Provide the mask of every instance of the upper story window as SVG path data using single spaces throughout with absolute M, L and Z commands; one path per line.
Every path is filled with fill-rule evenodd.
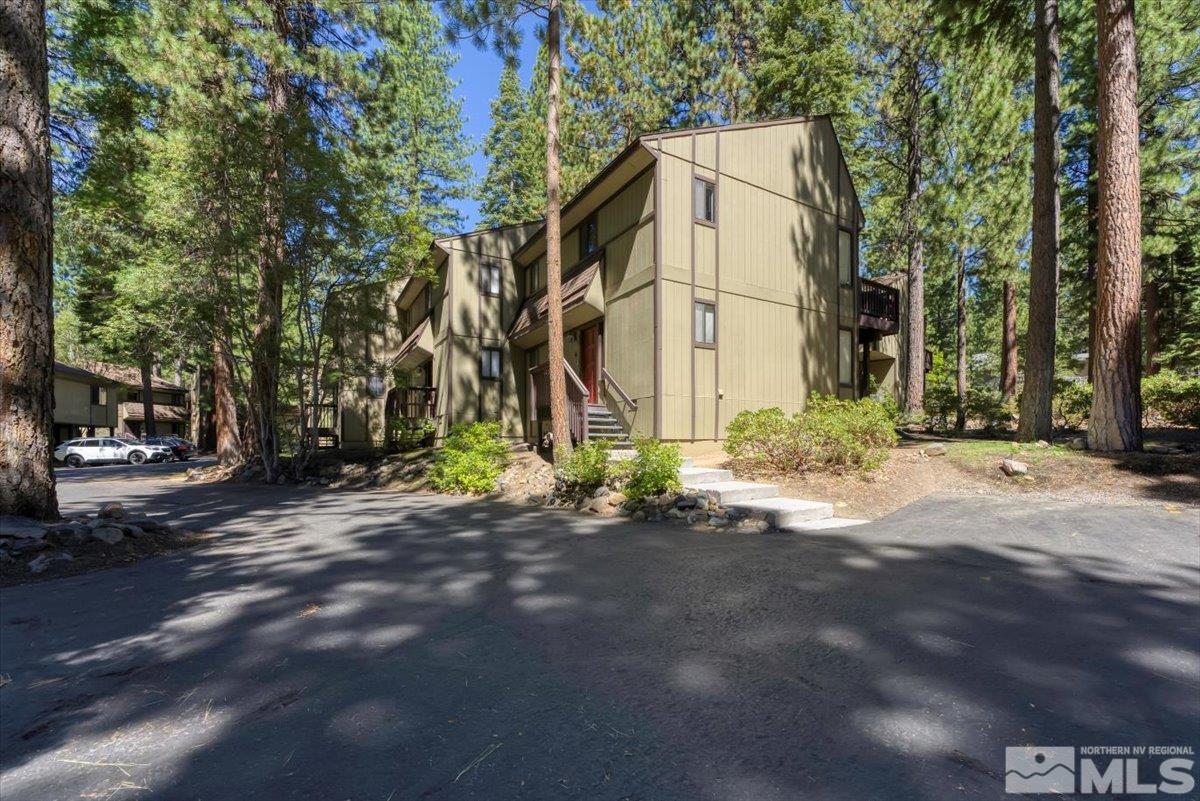
M 498 380 L 501 376 L 501 350 L 498 348 L 484 347 L 481 353 L 481 378 L 488 380 Z
M 695 178 L 693 186 L 693 214 L 696 221 L 716 224 L 716 195 L 715 184 L 702 178 Z
M 540 290 L 542 284 L 541 279 L 540 262 L 536 262 L 526 268 L 526 292 L 528 296 Z
M 716 346 L 716 306 L 712 302 L 696 301 L 694 305 L 694 343 L 698 345 Z
M 107 388 L 99 386 L 91 386 L 91 405 L 107 406 Z
M 854 269 L 853 236 L 851 232 L 845 229 L 838 229 L 838 263 L 839 285 L 848 286 L 853 283 Z
M 501 269 L 500 265 L 491 263 L 481 265 L 480 272 L 480 290 L 484 296 L 499 297 L 501 294 Z
M 594 214 L 589 217 L 580 225 L 579 232 L 579 253 L 581 259 L 585 258 L 595 252 L 599 249 L 598 236 L 598 223 L 597 216 Z

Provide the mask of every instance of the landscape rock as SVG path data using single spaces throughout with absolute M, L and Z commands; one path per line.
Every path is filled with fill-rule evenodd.
M 1028 465 L 1022 462 L 1012 459 L 1003 459 L 999 464 L 1000 470 L 1009 477 L 1028 474 Z
M 728 518 L 721 516 L 710 516 L 708 519 L 708 524 L 715 528 L 722 528 L 731 524 Z
M 1050 443 L 1045 440 L 1040 439 L 1035 442 L 1036 447 L 1043 448 L 1050 448 Z
M 626 503 L 627 499 L 623 493 L 617 492 L 607 495 L 607 501 L 610 506 L 621 506 Z
M 113 526 L 99 526 L 91 530 L 91 537 L 104 543 L 110 545 L 114 545 L 120 542 L 124 539 L 124 534 L 120 529 Z
M 52 564 L 56 562 L 66 562 L 73 561 L 73 557 L 69 554 L 64 552 L 56 551 L 41 554 L 28 564 L 28 568 L 31 573 L 38 574 L 42 573 Z
M 947 452 L 945 443 L 934 443 L 922 449 L 922 453 L 928 457 L 944 456 Z
M 631 520 L 638 522 L 642 522 L 647 520 L 647 516 L 645 512 L 640 509 L 632 513 Z
M 111 519 L 118 519 L 123 518 L 125 514 L 125 510 L 122 504 L 118 502 L 110 502 L 101 506 L 98 515 L 100 518 Z
M 47 533 L 47 527 L 40 522 L 23 516 L 3 515 L 0 519 L 0 534 L 7 537 L 19 539 L 43 539 Z
M 1069 441 L 1068 446 L 1070 449 L 1078 451 L 1083 451 L 1087 449 L 1086 437 L 1074 437 Z
M 606 485 L 600 485 L 592 494 L 592 498 L 603 498 L 611 493 L 611 491 Z
M 660 508 L 665 508 L 674 505 L 676 501 L 676 496 L 671 493 L 664 493 L 657 497 L 657 503 Z
M 752 533 L 759 534 L 767 532 L 771 526 L 764 520 L 752 519 L 745 519 L 738 522 L 736 530 L 740 533 Z

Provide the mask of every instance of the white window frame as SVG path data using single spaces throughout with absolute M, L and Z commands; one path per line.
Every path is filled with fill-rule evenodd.
M 715 182 L 698 176 L 693 180 L 693 217 L 695 222 L 713 226 L 717 225 L 717 192 Z
M 715 302 L 697 299 L 693 305 L 693 344 L 699 347 L 715 348 L 717 343 L 717 306 Z

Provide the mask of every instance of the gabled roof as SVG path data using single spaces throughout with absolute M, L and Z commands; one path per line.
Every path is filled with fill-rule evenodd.
M 564 312 L 583 301 L 590 285 L 600 269 L 600 258 L 592 258 L 572 274 L 564 276 L 562 284 L 562 304 Z M 521 336 L 545 321 L 549 310 L 549 303 L 546 287 L 527 298 L 516 316 L 508 334 L 510 339 Z
M 137 389 L 142 388 L 141 373 L 139 368 L 96 361 L 85 362 L 86 369 L 113 382 Z M 167 381 L 157 376 L 151 375 L 151 386 L 153 390 L 176 392 L 188 392 L 187 388 Z
M 119 383 L 89 370 L 83 368 L 70 365 L 55 360 L 54 365 L 55 375 L 96 385 L 113 385 Z

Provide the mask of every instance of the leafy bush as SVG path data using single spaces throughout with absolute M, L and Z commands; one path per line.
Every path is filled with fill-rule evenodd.
M 886 460 L 888 451 L 897 441 L 894 413 L 884 405 L 872 399 L 849 401 L 813 394 L 806 410 L 789 418 L 777 408 L 741 412 L 728 426 L 724 448 L 736 464 L 752 470 L 783 472 L 798 472 L 810 469 L 827 470 L 835 472 L 873 470 Z
M 1147 414 L 1153 415 L 1172 425 L 1200 426 L 1200 376 L 1187 377 L 1175 371 L 1169 370 L 1161 370 L 1155 374 L 1142 379 L 1141 390 L 1144 409 Z
M 957 392 L 953 375 L 950 372 L 942 353 L 934 353 L 932 369 L 926 374 L 923 404 L 927 424 L 935 428 L 947 428 L 951 419 L 956 415 L 958 406 Z
M 967 394 L 966 411 L 969 418 L 979 421 L 988 429 L 994 429 L 1007 426 L 1016 419 L 1018 410 L 1014 399 L 1005 401 L 999 389 L 992 387 L 980 387 L 969 389 Z
M 1055 379 L 1052 409 L 1055 420 L 1060 427 L 1077 429 L 1083 427 L 1090 413 L 1093 395 L 1092 385 L 1085 381 L 1079 381 L 1064 377 Z
M 479 423 L 455 425 L 445 440 L 443 449 L 437 453 L 430 475 L 431 484 L 439 491 L 479 494 L 494 491 L 496 481 L 507 462 L 509 451 L 507 444 L 500 438 L 500 426 L 498 422 Z
M 387 439 L 389 446 L 403 452 L 426 446 L 431 442 L 436 430 L 436 424 L 432 418 L 393 418 L 388 421 Z
M 609 452 L 610 444 L 603 440 L 595 440 L 576 446 L 570 456 L 559 471 L 562 478 L 569 487 L 580 491 L 591 492 L 607 482 L 610 472 Z
M 625 479 L 623 490 L 626 496 L 633 499 L 638 499 L 660 494 L 664 492 L 678 492 L 681 488 L 678 471 L 682 463 L 679 444 L 665 443 L 649 438 L 637 438 L 634 443 L 637 456 L 624 462 L 622 469 Z
M 773 470 L 782 472 L 803 470 L 803 449 L 798 426 L 777 407 L 772 407 L 753 411 L 746 410 L 739 413 L 727 426 L 725 442 L 723 448 L 736 464 L 747 469 L 761 471 Z
M 898 440 L 893 421 L 888 412 L 881 404 L 869 398 L 856 401 L 840 400 L 834 397 L 813 394 L 804 412 L 795 417 L 801 421 L 802 435 L 808 454 L 807 461 L 811 467 L 836 472 L 856 471 L 867 472 L 881 466 L 887 459 L 888 451 Z

